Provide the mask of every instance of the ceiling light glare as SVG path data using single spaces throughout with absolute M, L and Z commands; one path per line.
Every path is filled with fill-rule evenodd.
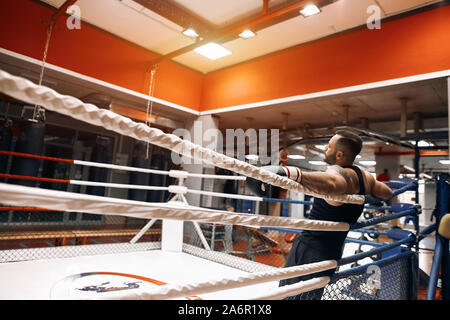
M 325 150 L 327 146 L 328 145 L 315 145 L 315 147 L 321 150 Z
M 248 160 L 254 161 L 258 161 L 259 158 L 258 155 L 254 155 L 250 154 L 248 156 L 247 154 L 245 158 Z
M 450 160 L 439 160 L 440 163 L 446 165 L 450 165 Z
M 376 161 L 366 160 L 362 160 L 364 161 L 359 161 L 360 164 L 367 166 L 374 166 L 376 165 Z
M 313 160 L 309 161 L 310 164 L 320 166 L 327 165 L 325 162 L 321 161 L 316 161 Z
M 417 146 L 420 147 L 429 147 L 434 146 L 434 144 L 426 141 L 424 140 L 419 140 Z M 411 144 L 416 145 L 416 141 L 409 141 Z
M 183 31 L 184 36 L 185 35 L 192 38 L 195 38 L 199 36 L 194 29 L 190 28 L 189 28 Z
M 435 146 L 432 143 L 422 140 L 418 142 L 418 146 L 421 147 L 428 147 Z
M 288 158 L 294 160 L 301 160 L 305 159 L 305 157 L 301 155 L 289 155 Z
M 246 29 L 248 30 L 245 30 L 239 34 L 239 38 L 240 37 L 245 39 L 253 37 L 256 35 L 253 31 Z
M 320 9 L 315 5 L 311 5 L 313 4 L 307 6 L 299 12 L 305 17 L 311 16 L 316 14 L 320 13 Z
M 196 52 L 206 57 L 211 60 L 215 60 L 222 57 L 232 54 L 232 52 L 222 46 L 219 45 L 215 43 L 209 43 L 207 44 L 199 47 L 193 50 Z

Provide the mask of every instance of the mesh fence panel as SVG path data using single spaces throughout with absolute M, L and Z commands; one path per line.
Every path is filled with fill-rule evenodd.
M 283 267 L 286 256 L 290 249 L 293 238 L 290 233 L 232 225 L 209 224 L 199 223 L 197 230 L 192 222 L 185 222 L 184 243 L 199 248 L 206 249 L 204 242 L 212 249 L 212 254 L 228 255 L 241 258 L 248 267 L 239 267 L 248 270 L 253 270 L 253 265 L 263 265 L 271 267 Z
M 417 257 L 414 252 L 408 251 L 406 253 L 381 260 L 376 265 L 379 271 L 378 285 L 373 281 L 374 269 L 368 270 L 371 265 L 367 265 L 350 269 L 340 273 L 335 274 L 330 282 L 325 288 L 322 298 L 324 300 L 417 300 L 417 272 L 418 268 L 417 263 Z
M 269 230 L 264 230 L 238 226 L 206 224 L 199 224 L 201 235 L 191 222 L 185 222 L 185 230 L 184 241 L 189 253 L 194 254 L 196 250 L 203 253 L 202 257 L 249 272 L 266 271 L 267 267 L 276 268 L 283 268 L 286 257 L 289 252 L 295 235 L 291 233 Z M 417 276 L 418 264 L 416 254 L 411 251 L 374 262 L 380 271 L 379 289 L 375 288 L 371 278 L 373 270 L 367 270 L 372 263 L 357 267 L 351 268 L 344 266 L 332 278 L 330 282 L 325 288 L 321 300 L 403 300 L 416 299 L 417 285 Z M 205 250 L 204 242 L 213 250 Z
M 161 222 L 157 221 L 135 244 L 129 243 L 148 222 L 148 220 L 109 215 L 98 215 L 82 213 L 65 212 L 25 211 L 1 211 L 0 215 L 3 219 L 0 223 L 0 262 L 6 262 L 42 259 L 60 258 L 81 255 L 89 255 L 155 249 L 160 248 L 161 234 Z

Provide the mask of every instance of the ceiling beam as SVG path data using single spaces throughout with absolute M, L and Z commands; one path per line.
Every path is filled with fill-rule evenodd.
M 262 13 L 264 15 L 268 13 L 269 5 L 269 0 L 263 0 Z
M 180 26 L 185 29 L 191 28 L 195 30 L 200 36 L 205 36 L 213 30 L 214 30 L 214 26 L 207 21 L 201 18 L 179 6 L 170 1 L 164 0 L 133 0 L 137 3 L 161 16 L 170 21 Z
M 53 13 L 49 20 L 49 24 L 55 24 L 57 19 L 62 15 L 65 14 L 68 8 L 73 5 L 78 1 L 76 0 L 66 0 L 57 10 L 55 13 Z
M 246 29 L 254 29 L 263 25 L 266 27 L 280 22 L 287 17 L 292 19 L 292 14 L 296 15 L 300 15 L 299 11 L 309 4 L 314 4 L 318 5 L 321 1 L 317 0 L 299 0 L 263 14 L 251 19 L 236 23 L 232 25 L 212 32 L 207 36 L 197 42 L 159 57 L 152 61 L 155 64 L 163 60 L 176 57 L 191 51 L 198 47 L 211 42 L 216 42 L 236 36 Z

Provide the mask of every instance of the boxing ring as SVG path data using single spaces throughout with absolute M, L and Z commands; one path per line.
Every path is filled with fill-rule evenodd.
M 239 176 L 206 175 L 177 170 L 155 170 L 3 151 L 1 155 L 12 157 L 21 157 L 117 170 L 166 175 L 176 180 L 177 184 L 166 186 L 146 186 L 24 176 L 0 173 L 0 178 L 6 179 L 51 182 L 64 184 L 161 191 L 171 193 L 171 199 L 164 204 L 84 194 L 4 183 L 0 183 L 0 202 L 3 211 L 10 210 L 37 211 L 55 215 L 65 212 L 76 212 L 100 217 L 106 220 L 115 217 L 140 220 L 139 227 L 132 238 L 126 242 L 103 244 L 87 243 L 85 232 L 82 236 L 79 230 L 56 230 L 65 241 L 73 237 L 73 245 L 33 248 L 19 248 L 0 250 L 0 299 L 115 299 L 264 300 L 281 299 L 325 286 L 324 300 L 356 300 L 416 299 L 417 290 L 417 257 L 414 248 L 418 241 L 418 216 L 421 212 L 421 206 L 407 203 L 391 204 L 367 196 L 353 195 L 330 196 L 316 193 L 290 179 L 218 153 L 109 111 L 56 92 L 0 70 L 0 91 L 19 100 L 34 104 L 81 121 L 200 160 L 207 164 L 234 172 Z M 345 223 L 260 215 L 250 212 L 239 212 L 193 206 L 187 202 L 185 195 L 190 193 L 253 202 L 274 202 L 311 205 L 311 202 L 285 199 L 275 199 L 190 189 L 183 185 L 184 179 L 194 178 L 243 181 L 248 177 L 285 189 L 325 199 L 366 205 L 365 211 L 374 213 L 352 225 Z M 282 260 L 289 250 L 293 237 L 303 230 L 332 231 L 349 231 L 343 258 L 283 269 L 279 263 L 261 262 L 261 255 L 276 256 Z M 319 277 L 288 286 L 278 287 L 279 280 L 335 268 L 339 270 L 331 277 Z M 377 230 L 377 224 L 404 217 L 410 219 L 414 226 L 413 230 Z M 395 196 L 409 190 L 417 190 L 417 181 L 391 181 Z M 152 230 L 160 230 L 160 239 L 145 240 L 145 236 Z M 367 241 L 361 235 L 367 235 L 375 241 Z M 380 235 L 386 239 L 382 243 L 377 240 Z M 216 240 L 220 240 L 221 246 L 215 246 Z

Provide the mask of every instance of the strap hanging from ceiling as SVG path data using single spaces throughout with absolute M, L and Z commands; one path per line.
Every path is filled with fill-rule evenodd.
M 157 64 L 154 64 L 150 72 L 151 74 L 149 89 L 149 97 L 147 101 L 146 118 L 145 124 L 149 126 L 151 126 L 151 118 L 153 115 L 153 99 L 150 98 L 153 97 L 154 81 L 154 77 L 156 73 L 157 68 Z M 150 144 L 151 143 L 147 142 L 146 159 L 148 159 L 149 155 Z

